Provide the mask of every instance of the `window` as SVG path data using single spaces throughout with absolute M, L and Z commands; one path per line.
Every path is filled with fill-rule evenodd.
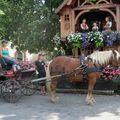
M 65 15 L 65 21 L 69 21 L 69 15 Z

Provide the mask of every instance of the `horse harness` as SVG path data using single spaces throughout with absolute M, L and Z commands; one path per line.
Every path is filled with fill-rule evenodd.
M 78 70 L 82 70 L 81 71 L 83 75 L 83 77 L 86 77 L 88 74 L 96 72 L 101 72 L 100 68 L 98 67 L 94 64 L 93 63 L 93 67 L 89 67 L 88 64 L 90 63 L 86 63 L 86 64 L 78 66 L 78 67 L 71 71 L 67 73 L 62 73 L 58 76 L 61 77 L 67 77 L 68 78 L 74 75 L 75 76 L 78 74 L 76 73 Z M 87 58 L 90 59 L 92 62 L 92 59 L 91 58 Z M 56 77 L 58 77 L 57 75 Z

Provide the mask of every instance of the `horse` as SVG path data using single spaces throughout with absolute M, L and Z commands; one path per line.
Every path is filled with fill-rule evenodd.
M 84 80 L 85 80 L 84 77 L 82 69 L 79 69 L 80 64 L 80 59 L 78 58 L 73 58 L 65 56 L 59 56 L 55 58 L 49 63 L 47 71 L 47 79 L 48 77 L 46 84 L 48 93 L 49 93 L 51 100 L 51 101 L 55 103 L 58 102 L 59 98 L 56 93 L 57 85 L 59 77 L 56 77 L 52 78 L 52 76 L 56 76 L 62 74 L 68 77 L 71 82 L 80 81 L 80 82 Z M 96 51 L 91 54 L 88 56 L 87 57 L 92 59 L 92 61 L 88 61 L 87 64 L 87 70 L 88 68 L 90 72 L 85 76 L 87 81 L 88 81 L 88 92 L 86 98 L 86 102 L 88 105 L 92 105 L 95 101 L 94 96 L 93 98 L 93 93 L 94 87 L 96 83 L 96 82 L 101 76 L 101 71 L 99 71 L 96 69 L 94 68 L 104 67 L 110 64 L 110 65 L 115 66 L 119 66 L 120 64 L 120 53 L 118 51 L 114 50 L 109 50 L 107 51 Z M 77 67 L 78 69 L 76 69 Z M 53 79 L 50 79 L 51 78 Z

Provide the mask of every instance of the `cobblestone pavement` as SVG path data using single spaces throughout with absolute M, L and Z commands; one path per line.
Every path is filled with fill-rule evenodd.
M 0 99 L 0 120 L 120 120 L 120 96 L 108 96 L 96 95 L 95 98 L 97 102 L 97 103 L 94 104 L 94 106 L 87 106 L 85 103 L 85 95 L 73 94 L 59 94 L 60 98 L 60 102 L 57 104 L 53 104 L 49 101 L 49 97 L 47 96 L 40 96 L 39 94 L 35 94 L 35 95 L 28 97 L 23 96 L 19 102 L 15 104 L 13 104 L 5 103 L 4 101 Z

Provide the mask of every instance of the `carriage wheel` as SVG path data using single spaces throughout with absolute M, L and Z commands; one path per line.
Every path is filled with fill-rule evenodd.
M 29 81 L 28 81 L 24 82 L 24 84 L 22 86 L 22 93 L 27 96 L 29 96 L 33 95 L 36 91 L 36 85 Z
M 3 99 L 7 102 L 12 103 L 16 103 L 18 100 L 19 102 L 19 100 L 22 96 L 21 87 L 19 83 L 17 81 L 13 80 L 8 80 L 4 82 L 1 87 L 1 95 Z

